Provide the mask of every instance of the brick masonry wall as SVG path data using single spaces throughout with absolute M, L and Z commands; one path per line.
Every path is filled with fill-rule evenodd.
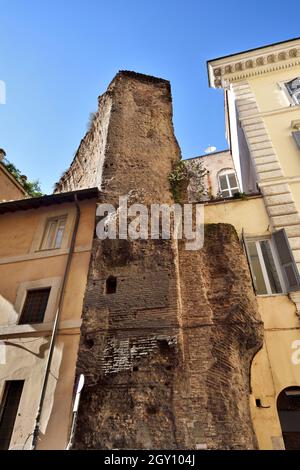
M 83 321 L 76 373 L 84 373 L 86 380 L 81 399 L 74 445 L 76 449 L 153 448 L 164 449 L 191 448 L 254 448 L 256 444 L 249 413 L 249 375 L 251 358 L 261 345 L 262 333 L 245 258 L 233 228 L 224 224 L 208 228 L 205 248 L 199 252 L 185 251 L 183 245 L 167 240 L 94 240 L 83 312 Z M 168 180 L 173 162 L 180 159 L 180 151 L 173 130 L 170 86 L 167 81 L 128 72 L 118 74 L 99 101 L 100 105 L 94 126 L 84 139 L 70 169 L 58 184 L 57 191 L 98 184 L 103 192 L 104 201 L 118 206 L 118 196 L 129 195 L 130 203 L 172 203 Z M 110 276 L 116 277 L 116 293 L 108 293 L 105 283 Z
M 95 237 L 89 276 L 84 305 L 82 333 L 77 369 L 85 374 L 87 382 L 82 397 L 74 448 L 177 448 L 172 393 L 180 350 L 178 343 L 179 319 L 178 284 L 175 262 L 175 248 L 169 240 L 110 240 L 100 241 Z M 110 113 L 104 150 L 99 148 L 98 155 L 104 155 L 100 162 L 101 170 L 101 189 L 104 193 L 103 200 L 117 207 L 119 196 L 129 195 L 129 204 L 136 202 L 146 204 L 172 202 L 168 179 L 174 161 L 179 160 L 180 152 L 173 130 L 170 86 L 167 81 L 132 73 L 124 72 L 117 75 L 109 87 Z M 115 294 L 105 294 L 106 281 L 109 276 L 117 277 L 117 289 Z M 101 107 L 107 100 L 100 99 L 99 116 L 103 114 Z
M 188 251 L 180 244 L 179 257 L 179 267 L 181 291 L 183 336 L 183 354 L 185 359 L 186 389 L 186 399 L 181 401 L 186 405 L 177 418 L 186 428 L 189 444 L 192 448 L 227 449 L 252 449 L 257 447 L 256 439 L 253 431 L 249 409 L 249 387 L 250 367 L 253 356 L 262 344 L 263 326 L 259 316 L 246 260 L 235 230 L 231 225 L 219 224 L 205 226 L 205 240 L 204 249 L 197 251 Z

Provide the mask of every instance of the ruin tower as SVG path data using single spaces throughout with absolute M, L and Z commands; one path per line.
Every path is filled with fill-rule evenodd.
M 204 250 L 186 252 L 183 241 L 178 244 L 172 240 L 100 240 L 95 236 L 82 317 L 81 340 L 78 353 L 77 372 L 85 374 L 86 382 L 82 394 L 74 443 L 76 449 L 146 449 L 206 448 L 249 449 L 257 447 L 252 427 L 248 403 L 250 361 L 262 342 L 261 329 L 246 260 L 233 228 L 227 225 L 207 226 Z M 172 106 L 170 86 L 167 81 L 131 72 L 119 72 L 99 100 L 99 107 L 71 165 L 55 188 L 57 192 L 95 186 L 103 190 L 103 201 L 118 207 L 119 197 L 127 195 L 130 203 L 172 203 L 168 177 L 174 163 L 181 158 L 172 123 Z

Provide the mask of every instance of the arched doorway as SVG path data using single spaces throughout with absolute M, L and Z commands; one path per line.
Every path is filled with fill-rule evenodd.
M 283 438 L 286 450 L 300 450 L 300 387 L 289 387 L 283 390 L 279 395 L 277 401 L 277 408 L 281 425 Z

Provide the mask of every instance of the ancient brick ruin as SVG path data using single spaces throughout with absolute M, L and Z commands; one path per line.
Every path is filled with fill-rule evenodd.
M 95 237 L 83 312 L 81 341 L 78 355 L 77 372 L 85 375 L 86 383 L 81 400 L 74 446 L 78 449 L 128 449 L 132 448 L 165 449 L 252 449 L 257 447 L 251 422 L 249 407 L 249 377 L 252 358 L 262 344 L 262 326 L 257 310 L 246 259 L 234 229 L 231 225 L 217 224 L 205 226 L 205 247 L 198 251 L 186 251 L 183 241 L 165 240 L 99 240 Z M 119 72 L 105 93 L 99 99 L 99 107 L 90 129 L 82 141 L 70 168 L 57 185 L 56 192 L 95 186 L 102 188 L 104 201 L 118 206 L 120 196 L 128 195 L 131 203 L 172 203 L 168 177 L 174 163 L 182 157 L 173 131 L 171 91 L 167 81 L 130 72 Z

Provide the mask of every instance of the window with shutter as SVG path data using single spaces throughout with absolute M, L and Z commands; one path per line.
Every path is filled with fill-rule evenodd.
M 300 150 L 300 130 L 292 132 L 292 135 L 294 139 L 299 150 Z
M 300 104 L 300 77 L 297 77 L 292 80 L 288 82 L 285 83 L 285 86 L 288 93 L 293 104 Z
M 267 295 L 278 294 L 286 292 L 284 278 L 281 272 L 280 264 L 278 259 L 276 250 L 273 242 L 269 237 L 261 238 L 246 239 L 243 233 L 243 238 L 253 283 L 254 289 L 257 295 Z
M 297 266 L 294 260 L 293 254 L 289 244 L 288 238 L 284 229 L 282 229 L 272 234 L 272 237 L 277 250 L 279 260 L 281 267 L 285 280 L 288 291 L 294 291 L 300 289 L 300 278 Z

